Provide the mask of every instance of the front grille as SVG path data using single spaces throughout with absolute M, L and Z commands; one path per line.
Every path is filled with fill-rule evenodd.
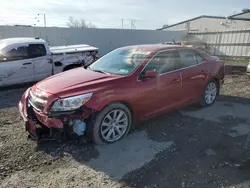
M 31 90 L 30 91 L 28 100 L 30 105 L 34 108 L 39 111 L 42 111 L 43 110 L 45 105 L 47 102 L 47 98 L 43 96 L 37 94 Z

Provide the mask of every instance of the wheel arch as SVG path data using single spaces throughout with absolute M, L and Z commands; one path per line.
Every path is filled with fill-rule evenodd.
M 79 64 L 80 65 L 76 64 L 69 64 L 71 65 L 66 65 L 63 69 L 63 71 L 66 71 L 72 68 L 76 68 L 82 66 Z
M 131 104 L 128 102 L 124 100 L 116 100 L 118 101 L 113 101 L 109 103 L 104 106 L 103 106 L 102 110 L 106 108 L 108 106 L 115 103 L 120 103 L 126 106 L 129 110 L 131 114 L 132 123 L 132 127 L 134 125 L 135 121 L 135 113 L 133 108 Z
M 218 91 L 217 94 L 217 96 L 219 96 L 220 90 L 220 80 L 216 77 L 211 77 L 213 78 L 209 81 L 214 80 L 216 82 Z

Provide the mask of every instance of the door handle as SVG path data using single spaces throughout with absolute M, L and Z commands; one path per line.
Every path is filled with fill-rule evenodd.
M 26 62 L 28 63 L 23 63 L 23 65 L 28 65 L 33 63 L 30 62 Z

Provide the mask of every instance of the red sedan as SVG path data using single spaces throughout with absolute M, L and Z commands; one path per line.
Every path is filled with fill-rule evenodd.
M 126 135 L 137 122 L 150 118 L 163 112 L 178 108 L 194 103 L 199 103 L 203 106 L 208 106 L 212 105 L 219 94 L 219 91 L 224 78 L 224 64 L 219 60 L 195 48 L 173 45 L 156 44 L 158 45 L 149 45 L 129 46 L 116 49 L 102 57 L 87 68 L 79 68 L 55 75 L 39 82 L 27 90 L 23 95 L 19 105 L 20 112 L 25 122 L 26 129 L 29 133 L 29 137 L 37 140 L 45 138 L 78 137 L 87 136 L 98 144 L 112 143 L 118 141 Z

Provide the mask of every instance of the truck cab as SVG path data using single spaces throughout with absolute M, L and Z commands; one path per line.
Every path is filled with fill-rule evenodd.
M 25 83 L 37 81 L 45 78 L 52 75 L 52 58 L 50 50 L 47 42 L 41 39 L 37 38 L 10 38 L 8 39 L 4 39 L 0 41 L 0 86 Z
M 86 67 L 94 62 L 98 57 L 98 48 L 85 44 L 72 45 L 62 46 L 58 46 L 50 47 L 48 43 L 45 40 L 37 38 L 29 38 L 11 38 L 0 40 L 0 87 L 5 86 L 9 86 L 18 84 L 36 82 L 58 73 L 82 66 Z

